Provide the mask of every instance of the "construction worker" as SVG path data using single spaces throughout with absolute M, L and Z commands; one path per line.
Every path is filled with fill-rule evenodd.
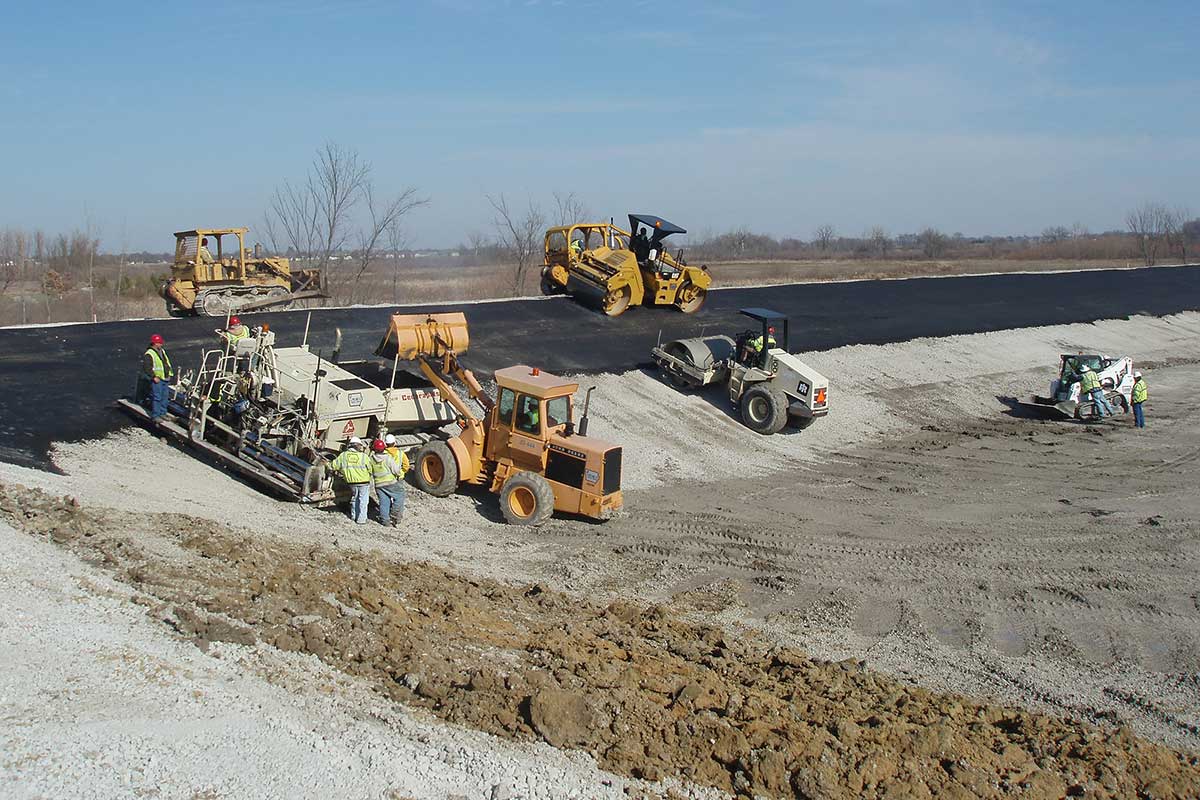
M 1100 379 L 1091 366 L 1085 363 L 1081 366 L 1080 379 L 1080 398 L 1090 397 L 1095 405 L 1098 414 L 1101 418 L 1113 415 L 1114 411 L 1106 399 Z
M 138 402 L 145 407 L 152 419 L 157 419 L 166 414 L 169 395 L 169 382 L 174 374 L 172 364 L 164 348 L 164 338 L 155 332 L 150 338 L 150 343 L 142 358 L 141 369 L 139 373 L 137 390 Z
M 367 520 L 372 474 L 369 457 L 365 451 L 363 442 L 358 436 L 352 436 L 343 452 L 339 454 L 329 466 L 330 471 L 340 476 L 351 489 L 352 493 L 350 511 L 350 518 L 357 524 L 366 524 Z
M 211 264 L 215 262 L 210 252 L 207 247 L 208 240 L 207 237 L 203 237 L 198 250 L 198 259 L 200 264 Z
M 742 363 L 758 362 L 763 350 L 763 336 L 760 334 L 747 340 L 744 346 L 746 351 L 746 356 Z M 773 335 L 774 331 L 774 327 L 768 328 L 766 343 L 768 350 L 777 346 L 777 341 Z
M 1148 387 L 1140 371 L 1135 371 L 1134 374 L 1135 381 L 1132 389 L 1131 400 L 1134 416 L 1135 426 L 1139 428 L 1145 428 L 1143 406 L 1144 402 L 1148 399 Z
M 232 348 L 236 346 L 239 341 L 248 337 L 250 334 L 249 328 L 240 321 L 239 317 L 235 315 L 230 317 L 228 327 L 223 331 L 218 331 L 218 335 Z
M 378 501 L 380 523 L 386 525 L 397 526 L 402 518 L 406 495 L 402 480 L 408 467 L 407 456 L 401 452 L 399 461 L 392 457 L 384 440 L 376 439 L 372 443 L 370 461 L 371 474 Z
M 578 259 L 583 249 L 583 241 L 577 238 L 570 241 L 570 252 L 572 259 Z

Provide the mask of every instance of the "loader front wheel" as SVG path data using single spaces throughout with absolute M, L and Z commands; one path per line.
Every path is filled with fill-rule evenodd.
M 500 493 L 500 502 L 501 510 L 507 522 L 514 525 L 539 526 L 551 517 L 554 507 L 554 493 L 549 483 L 542 475 L 531 472 L 518 472 L 505 482 Z
M 602 307 L 603 311 L 607 316 L 614 317 L 620 315 L 629 307 L 631 299 L 631 291 L 630 287 L 626 285 L 608 292 L 602 299 Z
M 677 308 L 684 314 L 691 314 L 698 310 L 704 303 L 706 296 L 706 290 L 689 282 L 681 287 L 677 295 L 676 304 Z
M 421 490 L 434 496 L 443 497 L 450 495 L 456 490 L 459 482 L 459 468 L 453 453 L 447 444 L 440 440 L 432 440 L 419 449 L 415 459 L 414 481 Z
M 742 420 L 746 426 L 760 434 L 769 435 L 779 432 L 787 424 L 787 402 L 784 394 L 766 384 L 758 384 L 745 391 L 741 399 L 740 406 Z

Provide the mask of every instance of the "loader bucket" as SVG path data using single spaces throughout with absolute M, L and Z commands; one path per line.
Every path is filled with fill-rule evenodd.
M 465 315 L 462 311 L 436 314 L 396 314 L 391 317 L 388 329 L 376 352 L 380 357 L 412 360 L 418 356 L 439 357 L 450 349 L 461 355 L 468 350 L 469 336 Z

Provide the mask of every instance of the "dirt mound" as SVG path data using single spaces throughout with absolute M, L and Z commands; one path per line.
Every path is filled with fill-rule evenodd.
M 75 500 L 0 485 L 0 511 L 28 532 L 44 536 L 103 566 L 144 592 L 149 612 L 204 647 L 211 641 L 264 644 L 313 654 L 327 663 L 369 681 L 394 700 L 428 708 L 442 718 L 502 735 L 587 750 L 608 770 L 651 779 L 669 774 L 736 793 L 805 797 L 1029 796 L 1193 797 L 1200 793 L 1200 761 L 1138 738 L 1126 729 L 1107 730 L 926 691 L 865 671 L 857 662 L 821 663 L 792 650 L 768 648 L 753 638 L 737 639 L 717 628 L 686 624 L 660 608 L 589 604 L 534 584 L 522 587 L 465 579 L 429 565 L 388 562 L 371 556 L 317 547 L 299 548 L 178 514 L 137 515 L 81 508 Z

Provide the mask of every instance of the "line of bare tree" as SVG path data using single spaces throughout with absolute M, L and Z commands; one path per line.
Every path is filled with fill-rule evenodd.
M 390 194 L 377 190 L 370 164 L 353 149 L 328 141 L 318 151 L 303 183 L 287 181 L 276 187 L 264 218 L 265 233 L 272 249 L 320 269 L 325 289 L 335 300 L 352 303 L 373 298 L 363 297 L 363 279 L 372 263 L 385 247 L 394 253 L 403 248 L 406 238 L 403 223 L 409 212 L 430 202 L 413 187 L 404 187 Z M 393 265 L 393 302 L 398 301 L 399 263 Z M 351 250 L 353 260 L 349 262 L 337 255 Z

